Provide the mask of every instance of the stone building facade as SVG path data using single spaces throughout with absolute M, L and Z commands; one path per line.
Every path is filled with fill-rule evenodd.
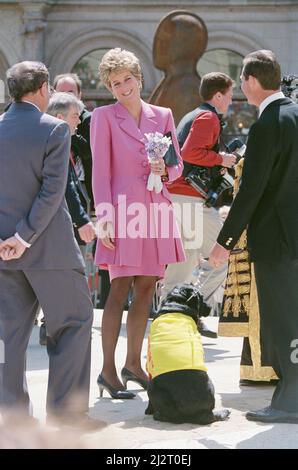
M 117 46 L 134 51 L 141 61 L 144 75 L 143 97 L 147 98 L 161 76 L 161 72 L 154 68 L 152 60 L 152 45 L 155 30 L 161 18 L 171 11 L 184 9 L 198 14 L 207 25 L 209 38 L 205 56 L 198 64 L 200 75 L 208 71 L 208 65 L 219 68 L 222 59 L 225 63 L 222 67 L 229 67 L 229 61 L 238 60 L 228 70 L 234 70 L 234 74 L 238 74 L 242 57 L 251 51 L 262 48 L 274 50 L 279 58 L 284 72 L 290 73 L 298 72 L 298 56 L 295 52 L 298 41 L 298 0 L 265 0 L 261 1 L 249 0 L 145 0 L 139 1 L 131 0 L 0 0 L 0 79 L 4 79 L 6 69 L 14 63 L 26 59 L 43 61 L 50 68 L 51 76 L 60 73 L 72 71 L 81 71 L 84 75 L 84 98 L 94 105 L 109 99 L 106 91 L 98 86 L 97 80 L 94 76 L 98 60 L 105 50 Z

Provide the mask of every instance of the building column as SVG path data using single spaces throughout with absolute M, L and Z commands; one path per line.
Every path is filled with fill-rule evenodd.
M 44 47 L 45 41 L 45 30 L 47 25 L 46 18 L 46 11 L 47 9 L 46 2 L 37 2 L 22 0 L 19 3 L 23 11 L 23 25 L 22 32 L 24 40 L 23 43 L 23 60 L 44 61 L 45 53 Z

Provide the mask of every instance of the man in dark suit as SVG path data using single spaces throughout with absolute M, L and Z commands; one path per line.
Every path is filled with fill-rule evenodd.
M 30 402 L 26 382 L 25 356 L 37 309 L 40 303 L 46 319 L 48 334 L 49 372 L 47 402 L 48 416 L 63 418 L 70 424 L 91 428 L 94 424 L 87 418 L 90 378 L 90 350 L 93 310 L 85 277 L 83 260 L 78 246 L 74 239 L 72 223 L 64 197 L 69 162 L 70 136 L 68 124 L 44 113 L 49 103 L 49 74 L 43 63 L 25 61 L 14 65 L 7 73 L 8 88 L 13 102 L 8 111 L 0 117 L 0 238 L 4 240 L 0 244 L 0 337 L 5 346 L 5 363 L 0 365 L 0 406 L 4 416 L 9 416 L 12 409 L 25 416 L 30 415 Z
M 227 260 L 230 251 L 234 247 L 242 232 L 247 227 L 248 247 L 251 259 L 254 264 L 259 301 L 262 342 L 274 369 L 280 379 L 273 396 L 270 406 L 261 410 L 247 413 L 247 419 L 264 422 L 279 422 L 298 423 L 298 366 L 295 349 L 298 342 L 298 323 L 297 319 L 298 303 L 298 211 L 297 207 L 298 187 L 298 106 L 280 92 L 280 67 L 272 51 L 261 50 L 251 53 L 244 59 L 242 74 L 242 89 L 249 103 L 259 107 L 259 119 L 250 129 L 245 157 L 241 186 L 224 225 L 210 254 L 210 264 L 217 267 Z

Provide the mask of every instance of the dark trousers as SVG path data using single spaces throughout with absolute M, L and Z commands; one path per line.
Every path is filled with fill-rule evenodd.
M 298 412 L 298 302 L 298 260 L 285 259 L 280 261 L 259 261 L 255 262 L 255 271 L 258 294 L 260 314 L 261 333 L 261 337 L 264 347 L 264 351 L 280 380 L 273 395 L 271 404 L 273 408 L 280 410 L 291 412 Z M 297 354 L 294 353 L 297 348 Z
M 54 413 L 67 412 L 84 412 L 88 410 L 90 378 L 91 344 L 91 331 L 93 316 L 93 309 L 85 276 L 83 270 L 28 270 L 24 271 L 0 270 L 0 339 L 4 344 L 5 355 L 4 363 L 0 364 L 0 407 L 21 408 L 26 412 L 30 412 L 30 403 L 25 375 L 26 369 L 26 352 L 39 303 L 42 309 L 46 320 L 48 340 L 47 347 L 49 358 L 49 370 L 47 404 L 47 410 Z

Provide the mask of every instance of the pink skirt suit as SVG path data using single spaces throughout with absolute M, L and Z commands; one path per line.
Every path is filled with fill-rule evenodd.
M 115 250 L 107 249 L 98 237 L 95 259 L 96 264 L 102 267 L 108 267 L 111 280 L 118 277 L 145 275 L 163 277 L 167 264 L 185 261 L 185 256 L 177 225 L 173 214 L 171 198 L 167 186 L 181 175 L 183 167 L 182 158 L 177 166 L 168 167 L 169 182 L 163 184 L 163 189 L 159 194 L 146 188 L 150 172 L 145 145 L 145 133 L 158 132 L 164 134 L 171 130 L 174 147 L 180 156 L 171 109 L 151 105 L 142 101 L 142 110 L 139 129 L 133 118 L 123 105 L 118 103 L 97 108 L 93 111 L 91 122 L 91 143 L 93 162 L 93 192 L 99 225 L 106 221 L 112 222 L 115 229 Z

